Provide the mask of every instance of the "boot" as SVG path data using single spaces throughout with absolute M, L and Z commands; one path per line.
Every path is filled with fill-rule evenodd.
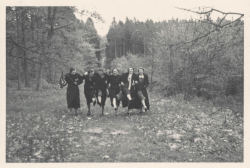
M 131 113 L 131 111 L 132 110 L 128 109 L 127 113 L 130 117 Z
M 87 114 L 87 116 L 90 116 L 91 114 L 90 109 Z

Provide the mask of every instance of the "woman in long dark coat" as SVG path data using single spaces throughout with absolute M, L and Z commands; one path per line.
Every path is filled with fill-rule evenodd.
M 133 68 L 129 68 L 127 73 L 124 73 L 122 76 L 122 83 L 121 81 L 123 93 L 124 95 L 122 101 L 123 107 L 129 106 L 128 107 L 128 114 L 130 114 L 130 110 L 135 108 L 138 109 L 140 108 L 140 102 L 138 98 L 135 86 L 136 80 L 137 78 Z M 139 101 L 139 105 L 138 103 Z
M 122 92 L 120 86 L 121 88 L 121 82 L 122 80 L 120 74 L 119 76 L 119 72 L 118 69 L 114 68 L 112 72 L 112 75 L 109 76 L 109 94 L 110 98 L 111 106 L 114 107 L 116 113 L 117 115 L 117 109 L 120 103 L 120 101 L 122 97 Z
M 84 89 L 84 93 L 88 108 L 88 112 L 87 115 L 91 115 L 90 106 L 92 102 L 94 106 L 96 102 L 95 96 L 94 79 L 94 69 L 90 69 L 88 72 L 83 75 L 83 79 L 85 80 Z
M 140 67 L 138 70 L 138 73 L 136 81 L 137 81 L 136 88 L 137 94 L 140 100 L 142 107 L 142 112 L 144 112 L 150 108 L 148 95 L 147 90 L 148 84 L 149 86 L 148 76 L 145 72 L 144 74 L 144 69 Z
M 75 115 L 77 115 L 77 109 L 80 108 L 80 96 L 78 84 L 79 86 L 83 81 L 81 76 L 77 73 L 76 74 L 76 69 L 72 68 L 70 68 L 70 72 L 69 73 L 65 75 L 65 80 L 67 83 L 68 84 L 67 89 L 66 98 L 67 96 L 67 105 L 71 113 L 73 108 L 74 110 L 75 108 Z

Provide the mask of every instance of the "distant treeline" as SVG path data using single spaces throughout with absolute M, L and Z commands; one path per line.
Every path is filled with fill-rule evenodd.
M 151 77 L 151 87 L 160 87 L 161 90 L 165 90 L 168 95 L 175 94 L 181 92 L 188 96 L 193 94 L 200 95 L 206 95 L 206 97 L 212 97 L 217 95 L 234 94 L 243 93 L 243 69 L 244 47 L 244 23 L 241 19 L 241 14 L 239 19 L 233 20 L 228 20 L 224 18 L 218 18 L 215 22 L 206 17 L 200 20 L 181 20 L 175 19 L 167 21 L 157 22 L 150 20 L 142 22 L 135 19 L 133 20 L 127 18 L 125 22 L 113 20 L 107 35 L 106 63 L 108 67 L 119 67 L 124 70 L 123 67 L 133 66 L 138 67 L 143 66 Z

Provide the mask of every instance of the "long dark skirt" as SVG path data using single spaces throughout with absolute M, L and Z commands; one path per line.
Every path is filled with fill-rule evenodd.
M 138 96 L 135 88 L 133 86 L 130 91 L 131 96 L 132 100 L 130 101 L 128 100 L 127 95 L 127 89 L 123 89 L 123 93 L 122 102 L 123 107 L 128 107 L 128 109 L 140 109 L 142 106 L 141 102 Z
M 138 90 L 136 88 L 132 87 L 130 91 L 131 97 L 132 97 L 132 101 L 128 101 L 126 94 L 127 93 L 123 91 L 122 103 L 123 107 L 127 107 L 128 105 L 128 109 L 140 109 L 142 108 L 141 97 L 138 93 Z M 148 94 L 146 89 L 142 89 L 141 92 L 145 98 L 145 103 L 147 107 L 148 111 L 150 107 L 149 101 Z
M 92 98 L 95 97 L 95 91 L 93 87 L 84 87 L 84 93 L 86 100 L 87 104 L 90 104 L 92 102 Z
M 79 89 L 77 85 L 68 85 L 67 91 L 66 96 L 67 94 L 67 102 L 68 108 L 76 108 L 74 109 L 80 108 L 80 98 Z
M 112 108 L 114 106 L 113 103 L 113 99 L 116 98 L 116 105 L 119 106 L 120 104 L 120 102 L 122 98 L 122 92 L 119 87 L 111 87 L 109 90 L 109 94 Z

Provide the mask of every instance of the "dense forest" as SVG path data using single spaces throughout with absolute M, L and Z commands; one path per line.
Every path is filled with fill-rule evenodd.
M 95 67 L 100 66 L 97 61 L 101 59 L 101 52 L 100 48 L 102 44 L 102 40 L 98 35 L 94 25 L 93 19 L 99 20 L 103 19 L 98 14 L 92 13 L 85 23 L 79 20 L 75 16 L 75 12 L 85 15 L 84 11 L 79 11 L 75 8 L 71 7 L 44 7 L 40 8 L 32 7 L 9 7 L 6 9 L 7 15 L 6 23 L 7 31 L 7 49 L 6 53 L 7 57 L 7 85 L 9 80 L 18 84 L 18 89 L 25 87 L 30 87 L 31 83 L 35 83 L 36 90 L 38 90 L 42 87 L 42 84 L 56 83 L 62 71 L 68 71 L 69 67 L 75 67 L 79 70 L 83 71 L 90 67 Z
M 45 7 L 41 8 L 27 7 L 23 8 L 15 7 L 9 7 L 6 9 L 7 15 L 7 49 L 6 53 L 7 57 L 7 84 L 17 83 L 18 89 L 30 86 L 33 82 L 37 91 L 44 85 L 57 82 L 62 71 L 67 71 L 69 67 L 75 66 L 81 73 L 91 67 L 96 67 L 111 68 L 118 67 L 121 71 L 125 71 L 129 67 L 144 67 L 146 71 L 150 76 L 151 89 L 156 88 L 163 90 L 168 95 L 179 93 L 184 93 L 186 97 L 194 94 L 199 96 L 200 95 L 210 98 L 215 96 L 233 94 L 242 97 L 243 87 L 243 83 L 244 23 L 242 19 L 243 14 L 232 14 L 240 17 L 233 19 L 227 19 L 232 13 L 224 13 L 223 17 L 213 21 L 209 16 L 212 12 L 196 15 L 205 15 L 198 20 L 181 20 L 175 19 L 159 22 L 148 20 L 144 22 L 127 18 L 125 22 L 117 21 L 114 17 L 106 38 L 103 38 L 98 35 L 94 25 L 93 19 L 99 21 L 103 21 L 100 15 L 96 13 L 91 13 L 85 23 L 74 16 L 76 12 L 84 15 L 87 13 L 72 7 Z
M 124 24 L 121 20 L 117 23 L 114 19 L 107 36 L 108 44 L 106 51 L 106 62 L 108 66 L 114 67 L 125 68 L 129 66 L 136 67 L 143 66 L 151 77 L 151 86 L 160 85 L 160 89 L 165 89 L 167 94 L 173 94 L 177 92 L 185 93 L 187 96 L 195 93 L 199 95 L 203 95 L 208 98 L 218 95 L 242 93 L 243 85 L 243 79 L 244 31 L 243 21 L 239 20 L 233 23 L 231 20 L 222 20 L 218 18 L 216 24 L 212 24 L 206 20 L 172 20 L 160 22 L 154 22 L 150 20 L 143 22 L 135 20 L 127 19 Z

